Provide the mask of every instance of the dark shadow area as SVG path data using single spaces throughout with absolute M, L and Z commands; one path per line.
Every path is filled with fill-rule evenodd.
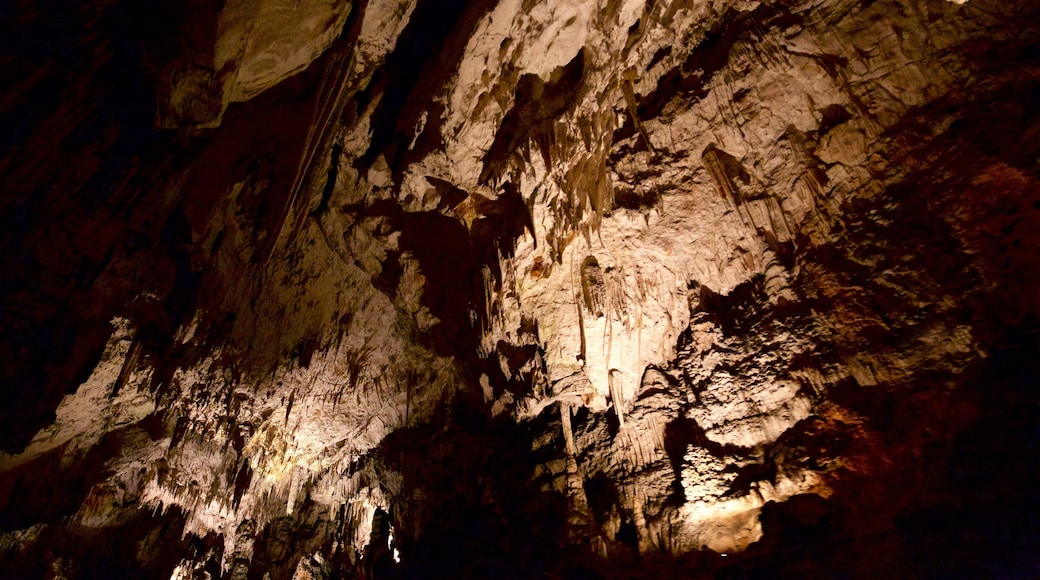
M 479 180 L 482 184 L 498 178 L 506 169 L 511 155 L 530 138 L 534 138 L 542 153 L 546 167 L 550 167 L 553 161 L 550 157 L 552 126 L 556 119 L 573 108 L 576 104 L 584 77 L 585 57 L 583 49 L 567 64 L 554 70 L 547 82 L 533 74 L 524 74 L 517 82 L 513 106 L 503 119 L 492 144 L 484 156 L 483 167 Z
M 899 469 L 871 479 L 841 479 L 831 497 L 799 496 L 780 504 L 768 503 L 761 515 L 764 537 L 719 576 L 726 578 L 824 577 L 1031 578 L 1040 570 L 1040 556 L 1035 549 L 1040 541 L 1040 525 L 1033 516 L 1040 508 L 1034 488 L 1040 477 L 1040 467 L 1030 459 L 1040 452 L 1040 407 L 1035 390 L 1040 381 L 1038 329 L 1035 325 L 1009 329 L 1003 346 L 967 374 L 966 395 L 979 410 L 975 420 L 947 444 L 927 445 L 918 461 L 931 467 L 924 469 L 925 480 Z
M 412 11 L 408 23 L 387 59 L 382 74 L 372 88 L 369 98 L 382 93 L 372 120 L 373 134 L 369 148 L 356 165 L 364 170 L 369 167 L 383 153 L 395 176 L 399 176 L 411 161 L 421 159 L 425 154 L 441 145 L 439 131 L 443 110 L 432 98 L 449 78 L 478 22 L 495 4 L 487 0 L 472 2 L 465 0 L 420 0 Z M 426 126 L 419 136 L 414 133 L 419 117 L 425 112 L 427 116 Z M 408 151 L 414 137 L 416 141 L 416 151 Z
M 567 499 L 559 492 L 540 490 L 550 476 L 535 470 L 537 466 L 562 455 L 562 440 L 532 450 L 531 442 L 540 433 L 559 428 L 558 420 L 542 416 L 520 426 L 507 419 L 489 419 L 484 405 L 460 399 L 453 404 L 447 428 L 424 426 L 396 431 L 385 440 L 379 451 L 381 469 L 399 471 L 403 484 L 400 497 L 393 503 L 394 543 L 400 550 L 401 564 L 383 567 L 387 578 L 541 578 L 558 567 L 565 557 Z
M 728 10 L 705 35 L 704 39 L 686 58 L 682 64 L 662 76 L 652 93 L 638 97 L 637 117 L 644 122 L 665 114 L 670 104 L 681 110 L 691 102 L 704 98 L 708 93 L 708 86 L 713 76 L 730 62 L 730 51 L 737 42 L 759 40 L 768 28 L 784 29 L 801 24 L 802 17 L 785 10 L 784 6 L 763 4 L 752 10 L 745 12 L 733 9 Z

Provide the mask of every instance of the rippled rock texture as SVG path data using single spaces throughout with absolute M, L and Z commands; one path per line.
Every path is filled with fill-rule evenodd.
M 2 12 L 0 335 L 0 446 L 0 569 L 15 577 L 331 578 L 460 577 L 1034 577 L 1038 569 L 1037 476 L 1040 278 L 1040 13 L 1033 2 L 644 0 L 236 0 L 63 2 L 19 0 Z

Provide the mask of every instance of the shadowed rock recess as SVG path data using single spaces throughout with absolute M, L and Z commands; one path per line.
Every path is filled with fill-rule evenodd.
M 0 578 L 271 578 L 1036 578 L 1040 571 L 1040 6 L 1031 0 L 12 0 L 0 11 Z

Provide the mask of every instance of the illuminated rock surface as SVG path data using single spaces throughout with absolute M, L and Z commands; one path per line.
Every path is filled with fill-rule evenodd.
M 1034 2 L 515 0 L 262 0 L 64 3 L 22 0 L 4 20 L 0 226 L 0 380 L 0 573 L 17 577 L 329 578 L 458 577 L 1034 577 L 1040 563 L 1036 500 L 1040 307 L 1040 15 Z

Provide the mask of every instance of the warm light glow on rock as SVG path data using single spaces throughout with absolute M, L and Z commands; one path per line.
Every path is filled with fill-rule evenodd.
M 158 3 L 22 0 L 2 36 L 19 60 L 3 75 L 0 225 L 0 569 L 15 577 L 327 578 L 903 576 L 1014 576 L 1037 567 L 1032 520 L 1015 516 L 1033 506 L 1035 428 L 1040 272 L 1040 82 L 1036 73 L 1040 14 L 1029 0 L 1003 2 L 571 0 L 250 0 Z

